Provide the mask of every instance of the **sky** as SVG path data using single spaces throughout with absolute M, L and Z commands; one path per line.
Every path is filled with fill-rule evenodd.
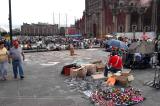
M 82 16 L 85 9 L 85 0 L 11 0 L 12 4 L 12 21 L 13 27 L 16 27 L 22 25 L 24 21 L 24 23 L 30 23 L 28 24 L 41 22 L 45 23 L 54 24 L 52 23 L 58 24 L 60 23 L 60 25 L 66 25 L 66 21 L 68 26 L 72 24 L 74 24 L 75 20 L 80 19 Z M 9 20 L 8 22 L 9 11 L 8 0 L 0 0 L 0 26 L 3 27 L 7 28 L 8 26 Z M 60 22 L 59 20 L 59 15 L 60 16 Z M 67 15 L 67 20 L 66 18 Z M 53 17 L 54 15 L 54 19 Z

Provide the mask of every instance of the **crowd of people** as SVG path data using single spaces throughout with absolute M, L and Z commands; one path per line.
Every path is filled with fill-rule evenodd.
M 36 47 L 43 48 L 50 48 L 52 47 L 53 49 L 53 46 L 57 46 L 58 45 L 60 49 L 70 49 L 68 48 L 71 43 L 72 43 L 75 49 L 83 49 L 92 48 L 92 45 L 98 45 L 98 44 L 102 45 L 102 40 L 96 39 L 97 38 L 92 38 L 86 39 L 82 37 L 71 37 L 73 38 L 69 37 L 55 36 L 40 37 L 38 36 L 27 37 L 29 36 L 25 37 L 21 36 L 22 37 L 18 37 L 19 40 L 22 46 L 22 48 L 27 49 L 32 49 L 35 47 L 32 47 L 36 45 Z
M 37 47 L 42 48 L 42 45 L 46 45 L 47 46 L 51 44 L 57 44 L 64 45 L 68 45 L 68 48 L 66 49 L 70 49 L 70 54 L 72 57 L 75 53 L 74 54 L 74 49 L 79 49 L 92 48 L 93 45 L 98 45 L 101 47 L 105 47 L 107 50 L 109 47 L 111 54 L 109 57 L 109 60 L 107 66 L 106 64 L 105 72 L 105 76 L 107 76 L 108 71 L 116 72 L 121 70 L 123 68 L 123 64 L 124 65 L 130 66 L 133 63 L 127 63 L 130 59 L 129 57 L 130 55 L 126 49 L 116 47 L 109 45 L 107 45 L 106 41 L 111 39 L 95 39 L 97 38 L 84 39 L 83 37 L 75 38 L 62 37 L 54 36 L 41 37 L 37 36 L 31 37 L 26 37 L 20 36 L 22 37 L 17 37 L 18 40 L 14 40 L 12 44 L 14 46 L 11 48 L 9 47 L 7 42 L 5 40 L 1 41 L 0 42 L 0 73 L 2 80 L 6 80 L 7 71 L 7 67 L 8 63 L 12 63 L 13 69 L 14 78 L 16 79 L 17 77 L 17 73 L 19 73 L 21 79 L 23 79 L 24 78 L 23 71 L 22 63 L 24 59 L 23 49 L 22 45 L 27 45 L 28 48 L 32 48 L 32 44 L 36 43 L 37 45 Z M 146 42 L 150 40 L 146 39 L 139 40 L 135 39 L 131 39 L 120 37 L 117 39 L 125 44 L 125 45 L 129 47 L 132 43 L 137 42 L 142 42 L 142 40 L 146 41 Z M 134 59 L 142 59 L 142 54 L 140 53 L 134 53 Z M 155 43 L 155 48 L 159 49 L 159 43 L 160 41 L 151 41 Z M 146 58 L 145 62 L 148 61 L 149 63 L 149 59 L 147 58 Z M 136 62 L 136 61 L 132 59 L 133 60 L 135 64 Z M 135 58 L 139 56 L 141 58 Z
M 25 58 L 23 51 L 24 47 L 24 46 L 21 45 L 27 45 L 28 49 L 31 48 L 32 48 L 32 44 L 37 44 L 37 47 L 42 48 L 42 45 L 46 45 L 46 46 L 50 44 L 61 44 L 68 45 L 68 50 L 69 48 L 71 52 L 70 55 L 74 55 L 74 49 L 81 49 L 92 48 L 92 45 L 95 45 L 100 44 L 100 40 L 94 39 L 96 38 L 89 39 L 85 39 L 81 37 L 82 38 L 68 38 L 48 36 L 49 37 L 18 37 L 14 38 L 12 42 L 10 42 L 9 42 L 5 39 L 1 39 L 0 42 L 0 79 L 3 80 L 7 80 L 7 76 L 8 66 L 10 64 L 12 64 L 13 74 L 14 79 L 17 79 L 19 73 L 19 78 L 22 79 L 24 78 L 24 72 L 23 65 L 22 65 Z M 11 43 L 12 43 L 12 47 L 11 48 Z
M 127 47 L 128 45 L 128 49 L 125 50 L 124 48 L 115 47 L 106 43 L 106 49 L 110 51 L 109 59 L 106 64 L 104 75 L 107 76 L 109 71 L 110 72 L 115 73 L 119 71 L 122 71 L 124 66 L 125 67 L 135 69 L 143 69 L 152 67 L 152 65 L 156 63 L 158 65 L 160 65 L 160 52 L 159 54 L 160 48 L 160 39 L 152 39 L 144 37 L 141 38 L 143 39 L 132 39 L 124 38 L 120 37 L 120 38 L 116 40 L 120 40 L 118 41 L 123 42 Z M 157 53 L 157 57 L 153 57 L 155 52 Z M 110 40 L 109 38 L 108 40 Z M 131 51 L 132 50 L 134 51 Z

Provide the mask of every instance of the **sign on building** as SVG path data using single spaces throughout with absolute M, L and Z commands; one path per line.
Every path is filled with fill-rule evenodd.
M 134 32 L 131 32 L 127 33 L 118 33 L 116 34 L 118 38 L 119 37 L 126 37 L 130 39 L 134 39 L 135 36 L 135 39 L 137 39 L 141 40 L 144 33 L 142 32 L 138 32 L 132 33 Z M 152 39 L 152 40 L 156 38 L 156 36 L 155 32 L 145 32 L 146 35 L 151 39 Z

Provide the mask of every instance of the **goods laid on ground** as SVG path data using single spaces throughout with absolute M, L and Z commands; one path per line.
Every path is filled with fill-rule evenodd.
M 142 96 L 142 92 L 138 89 L 131 87 L 126 87 L 126 88 L 115 86 L 107 86 L 102 79 L 100 80 L 93 80 L 93 78 L 89 76 L 84 79 L 79 79 L 81 78 L 75 79 L 69 78 L 65 80 L 66 85 L 70 88 L 71 91 L 77 91 L 84 94 L 85 95 L 90 99 L 92 103 L 93 103 L 97 106 L 128 106 L 139 103 L 144 101 L 146 99 Z
M 129 69 L 123 69 L 123 71 L 121 72 L 119 72 L 112 74 L 109 75 L 108 78 L 105 77 L 103 72 L 104 72 L 104 67 L 105 69 L 104 63 L 103 65 L 102 61 L 96 61 L 89 63 L 85 63 L 81 61 L 78 64 L 76 63 L 64 66 L 62 71 L 61 74 L 63 74 L 67 76 L 69 76 L 73 78 L 79 78 L 77 77 L 84 78 L 87 76 L 92 76 L 92 78 L 93 80 L 106 79 L 106 84 L 111 85 L 109 86 L 114 86 L 116 82 L 117 82 L 123 86 L 129 86 L 130 82 L 135 79 L 134 78 L 133 75 L 130 74 L 131 70 Z M 103 69 L 103 71 L 101 70 L 100 72 L 99 69 Z
M 98 72 L 103 72 L 105 68 L 105 66 L 100 59 L 99 61 L 95 61 L 91 63 L 96 65 L 96 68 Z
M 120 85 L 125 87 L 130 86 L 131 81 L 135 80 L 134 79 L 133 75 L 130 73 L 132 71 L 129 69 L 123 69 L 123 70 L 121 73 L 119 70 L 119 72 L 112 74 L 114 73 L 109 73 L 107 79 L 105 83 L 110 86 L 114 86 L 116 82 L 117 83 L 120 84 Z
M 96 73 L 97 69 L 96 71 L 96 65 L 94 64 L 85 64 L 81 66 L 84 67 L 85 67 L 87 72 L 87 74 L 86 72 L 87 76 L 89 76 Z
M 70 68 L 70 76 L 73 77 L 86 77 L 87 71 L 85 67 L 84 66 L 82 67 L 74 67 Z
M 95 80 L 106 79 L 106 78 L 103 73 L 98 73 L 94 75 L 92 75 L 92 79 Z
M 140 91 L 140 90 L 133 88 L 130 85 L 131 83 L 134 79 L 133 75 L 131 73 L 131 69 L 123 69 L 123 70 L 116 73 L 113 73 L 109 72 L 107 77 L 104 76 L 104 71 L 105 65 L 101 62 L 103 61 L 97 61 L 89 63 L 89 62 L 83 63 L 85 62 L 80 61 L 79 63 L 76 63 L 64 66 L 62 72 L 60 73 L 66 76 L 69 76 L 69 78 L 68 78 L 64 81 L 71 91 L 77 91 L 84 94 L 85 95 L 97 106 L 127 106 L 139 103 L 145 100 Z
M 145 100 L 145 99 L 142 95 L 140 90 L 130 87 L 128 88 L 121 88 L 109 87 L 106 89 L 101 90 L 103 89 L 101 89 L 97 90 L 92 93 L 91 98 L 92 101 L 100 106 L 127 106 L 136 104 L 141 102 Z
M 98 65 L 97 63 L 96 68 L 98 72 L 103 72 L 105 69 L 105 65 L 101 63 L 99 64 Z
M 105 68 L 105 65 L 101 62 L 103 61 L 97 61 L 89 63 L 90 62 L 76 61 L 72 64 L 70 64 L 63 67 L 61 74 L 68 76 L 75 77 L 81 77 L 90 76 L 96 74 L 96 72 L 103 72 Z
M 75 64 L 70 64 L 65 66 L 64 66 L 61 72 L 61 74 L 68 76 L 70 75 L 70 69 L 74 67 L 77 68 L 79 67 Z
M 112 76 L 108 78 L 106 82 L 107 85 L 110 86 L 114 86 L 116 82 L 116 77 L 114 76 Z

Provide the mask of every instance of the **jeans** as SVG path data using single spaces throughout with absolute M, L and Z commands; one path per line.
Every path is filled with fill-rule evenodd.
M 7 75 L 7 70 L 8 62 L 1 62 L 0 65 L 0 77 L 5 78 Z
M 115 73 L 121 70 L 122 69 L 118 69 L 112 68 L 114 67 L 108 68 L 106 65 L 105 67 L 104 76 L 107 77 L 108 75 L 108 71 L 113 72 L 111 73 Z
M 17 60 L 15 61 L 14 59 L 12 63 L 13 69 L 14 78 L 17 78 L 18 70 L 19 72 L 20 77 L 24 76 L 22 64 L 22 62 Z

